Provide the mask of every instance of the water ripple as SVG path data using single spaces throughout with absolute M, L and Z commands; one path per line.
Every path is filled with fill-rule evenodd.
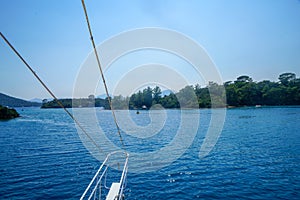
M 300 107 L 276 107 L 272 108 L 228 109 L 224 129 L 216 146 L 208 156 L 200 160 L 198 156 L 198 152 L 208 127 L 210 118 L 210 110 L 201 110 L 201 118 L 200 127 L 192 145 L 180 158 L 170 165 L 156 172 L 141 174 L 129 173 L 125 194 L 127 199 L 251 199 L 300 199 L 300 181 L 300 134 L 299 130 L 300 118 Z M 32 108 L 25 108 L 19 112 L 23 117 L 13 120 L 0 122 L 0 199 L 78 199 L 101 163 L 93 158 L 84 147 L 78 136 L 73 122 L 60 109 L 50 110 L 44 110 Z M 157 135 L 153 136 L 148 140 L 137 140 L 129 135 L 124 138 L 130 142 L 129 148 L 139 152 L 143 151 L 147 152 L 157 150 L 171 141 L 178 126 L 172 126 L 173 121 L 166 121 L 166 127 Z M 113 123 L 107 123 L 109 119 L 109 112 L 98 112 L 100 126 L 108 132 L 113 130 Z M 143 115 L 144 123 L 141 118 L 137 119 L 140 125 L 149 123 L 149 119 Z M 171 112 L 175 120 L 179 117 L 180 111 L 173 110 L 166 112 Z M 113 141 L 119 139 L 114 136 L 108 136 Z

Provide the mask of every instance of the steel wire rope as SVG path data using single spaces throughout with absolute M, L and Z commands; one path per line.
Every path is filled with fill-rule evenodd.
M 0 34 L 3 39 L 13 51 L 20 59 L 26 66 L 31 72 L 35 77 L 47 91 L 54 99 L 58 104 L 71 118 L 78 126 L 83 132 L 91 141 L 100 152 L 104 152 L 103 151 L 101 148 L 93 139 L 79 122 L 64 106 L 61 102 L 47 86 L 41 79 L 33 69 L 26 61 L 21 55 L 7 39 L 2 33 L 1 31 Z
M 90 35 L 90 37 L 92 44 L 94 53 L 96 57 L 98 68 L 99 68 L 102 80 L 105 90 L 108 100 L 109 104 L 113 117 L 115 125 L 116 126 L 120 141 L 125 151 L 125 147 L 123 139 L 121 133 L 120 128 L 117 121 L 115 113 L 113 107 L 111 99 L 109 95 L 108 88 L 105 79 L 98 54 L 95 43 L 94 41 L 92 32 L 91 27 L 88 16 L 87 11 L 84 0 L 82 0 L 82 4 L 84 11 L 85 16 L 87 25 L 88 26 L 88 30 Z

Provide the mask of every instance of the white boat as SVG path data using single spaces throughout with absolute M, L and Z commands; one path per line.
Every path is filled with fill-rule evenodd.
M 121 200 L 126 199 L 123 193 L 126 185 L 126 181 L 128 165 L 128 160 L 129 154 L 124 151 L 114 151 L 116 152 L 109 153 L 104 161 L 97 171 L 93 178 L 82 195 L 80 200 L 88 199 L 88 200 L 92 199 Z M 120 172 L 120 176 L 114 180 L 109 175 L 109 173 L 113 168 Z M 120 165 L 120 160 L 123 164 L 123 166 Z M 109 176 L 109 180 L 107 180 L 108 176 Z

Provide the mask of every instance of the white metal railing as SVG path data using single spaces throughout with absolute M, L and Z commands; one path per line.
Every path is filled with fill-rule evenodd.
M 92 199 L 96 200 L 97 199 L 116 200 L 120 200 L 124 199 L 124 195 L 123 194 L 125 186 L 127 176 L 128 164 L 128 159 L 129 155 L 127 152 L 123 151 L 116 151 L 108 154 L 102 164 L 99 168 L 91 181 L 82 195 L 80 199 L 81 200 L 88 199 L 88 200 Z M 124 163 L 122 173 L 120 178 L 114 178 L 114 180 L 111 180 L 107 181 L 107 177 L 109 172 L 109 169 L 113 166 L 117 166 L 118 169 L 120 169 L 120 159 L 124 159 Z M 118 155 L 122 155 L 122 158 L 118 157 L 117 156 L 114 160 L 112 157 Z M 107 187 L 107 182 L 113 186 L 114 187 Z M 115 191 L 110 191 L 110 190 L 114 190 Z

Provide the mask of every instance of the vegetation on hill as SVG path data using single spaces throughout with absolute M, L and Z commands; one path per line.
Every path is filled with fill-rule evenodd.
M 112 99 L 114 109 L 148 109 L 158 104 L 165 108 L 204 108 L 232 106 L 233 107 L 264 105 L 270 106 L 285 105 L 300 105 L 300 79 L 296 78 L 296 74 L 292 73 L 284 73 L 279 76 L 279 81 L 277 82 L 266 80 L 258 82 L 254 82 L 251 77 L 244 75 L 239 77 L 234 81 L 228 81 L 221 85 L 210 81 L 207 86 L 202 87 L 198 84 L 194 86 L 187 86 L 177 92 L 162 96 L 162 90 L 157 86 L 154 88 L 148 87 L 133 94 L 130 97 L 116 96 Z M 103 107 L 109 110 L 108 99 L 92 98 L 91 97 L 84 99 L 73 99 L 73 107 Z M 55 101 L 54 101 L 43 104 L 42 108 L 60 107 Z M 63 99 L 61 101 L 65 107 L 72 107 L 72 99 Z M 214 104 L 212 107 L 212 98 Z
M 1 120 L 6 119 L 12 119 L 20 116 L 18 112 L 15 109 L 11 108 L 4 107 L 0 105 L 0 118 Z
M 61 99 L 59 100 L 63 105 L 66 108 L 70 108 L 91 107 L 104 107 L 105 109 L 109 109 L 109 106 L 108 101 L 100 98 L 82 98 L 80 99 Z M 53 101 L 45 102 L 43 103 L 41 107 L 42 108 L 61 108 L 61 107 L 57 102 L 56 100 L 51 100 Z
M 161 96 L 161 90 L 158 86 L 153 89 L 149 87 L 132 95 L 129 99 L 118 96 L 118 100 L 114 107 L 119 109 L 126 108 L 124 105 L 129 105 L 129 109 L 137 109 L 150 108 L 152 105 L 159 104 L 165 108 L 212 108 L 211 98 L 214 100 L 214 107 L 218 107 L 231 106 L 236 107 L 262 105 L 270 106 L 285 105 L 300 105 L 300 79 L 296 78 L 296 74 L 292 73 L 284 73 L 279 76 L 279 81 L 277 82 L 266 80 L 258 82 L 254 82 L 251 77 L 244 75 L 239 77 L 234 81 L 228 81 L 221 85 L 210 81 L 207 87 L 202 87 L 198 84 L 194 86 L 187 86 L 176 93 L 172 93 L 169 95 Z M 121 99 L 127 103 L 122 103 Z
M 13 97 L 0 93 L 0 105 L 11 107 L 37 107 L 41 106 L 41 103 L 27 101 L 17 98 Z
M 236 81 L 232 82 L 228 82 L 224 83 L 226 91 L 227 100 L 227 104 L 231 106 L 243 106 L 266 105 L 270 106 L 285 105 L 300 105 L 300 79 L 295 77 L 297 76 L 293 73 L 284 73 L 279 76 L 279 82 L 273 82 L 266 80 L 258 82 L 254 82 L 249 76 L 242 76 L 238 77 Z

